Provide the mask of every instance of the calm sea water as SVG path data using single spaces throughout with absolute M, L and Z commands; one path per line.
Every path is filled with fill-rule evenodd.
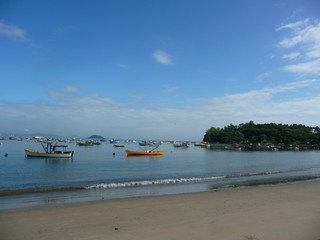
M 104 142 L 100 145 L 86 147 L 68 143 L 69 149 L 75 151 L 73 159 L 26 158 L 23 149 L 30 149 L 42 151 L 40 143 L 26 140 L 22 141 L 6 140 L 0 146 L 0 192 L 15 190 L 15 194 L 0 196 L 0 209 L 4 209 L 30 206 L 109 199 L 160 195 L 206 191 L 222 188 L 238 186 L 246 186 L 254 184 L 277 183 L 288 181 L 304 180 L 320 176 L 320 151 L 246 152 L 218 151 L 197 147 L 192 147 L 187 149 L 179 148 L 174 148 L 172 144 L 164 144 L 159 148 L 165 152 L 163 156 L 156 156 L 126 157 L 125 150 L 139 150 L 139 145 L 135 143 L 125 143 L 125 148 L 116 148 L 111 144 Z M 19 194 L 24 190 L 37 189 L 40 193 Z M 77 187 L 81 190 L 73 190 Z

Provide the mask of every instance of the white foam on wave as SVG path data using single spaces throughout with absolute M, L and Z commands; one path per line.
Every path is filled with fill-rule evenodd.
M 251 177 L 265 175 L 272 175 L 291 172 L 300 171 L 304 171 L 317 168 L 319 167 L 315 167 L 313 168 L 307 168 L 290 170 L 278 171 L 255 172 L 253 173 L 238 173 L 222 176 L 197 177 L 186 178 L 164 179 L 153 180 L 137 181 L 124 182 L 112 183 L 104 183 L 87 186 L 86 189 L 107 189 L 116 188 L 135 187 L 155 185 L 164 185 L 173 184 L 186 183 L 206 181 L 221 179 L 227 178 L 229 179 L 236 178 Z
M 103 189 L 114 188 L 135 187 L 143 186 L 156 185 L 175 184 L 182 183 L 195 182 L 211 180 L 220 179 L 227 177 L 225 176 L 214 176 L 210 177 L 206 177 L 196 178 L 197 177 L 187 178 L 167 179 L 150 180 L 142 181 L 135 181 L 119 183 L 107 183 L 97 184 L 86 187 L 88 189 L 98 189 L 105 188 Z

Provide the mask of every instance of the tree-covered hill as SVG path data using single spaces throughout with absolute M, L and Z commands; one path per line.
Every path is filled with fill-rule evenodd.
M 266 124 L 255 124 L 252 120 L 250 122 L 236 126 L 231 124 L 223 128 L 218 128 L 212 127 L 207 130 L 204 136 L 203 141 L 213 143 L 262 143 L 264 142 L 280 144 L 320 144 L 320 127 L 310 127 L 299 124 L 300 125 L 295 124 L 291 125 L 270 123 Z
M 100 139 L 98 140 L 102 139 L 106 139 L 105 138 L 99 135 L 93 135 L 89 137 L 86 138 L 91 139 Z

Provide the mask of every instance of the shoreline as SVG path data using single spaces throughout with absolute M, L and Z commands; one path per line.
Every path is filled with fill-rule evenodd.
M 168 184 L 137 184 L 140 182 L 131 182 L 129 187 L 123 184 L 119 187 L 107 188 L 105 184 L 97 185 L 99 187 L 75 186 L 71 186 L 51 188 L 14 190 L 10 191 L 0 191 L 0 211 L 3 210 L 24 208 L 42 206 L 59 205 L 85 202 L 89 202 L 118 199 L 151 197 L 162 196 L 167 196 L 181 194 L 188 194 L 215 191 L 221 191 L 245 188 L 268 186 L 276 186 L 278 185 L 320 180 L 320 174 L 310 175 L 284 176 L 274 176 L 271 178 L 265 178 L 259 174 L 237 174 L 237 178 L 231 181 L 230 180 L 233 176 L 223 178 L 219 177 L 214 177 L 217 182 L 213 183 L 209 181 L 203 181 L 197 182 L 197 178 L 183 179 L 179 179 L 179 183 L 172 179 L 164 180 L 160 181 Z M 154 181 L 146 181 L 152 183 Z M 109 184 L 113 186 L 117 184 Z M 205 178 L 198 178 L 203 180 Z M 141 183 L 147 183 L 145 181 Z M 191 179 L 194 181 L 189 181 Z
M 320 180 L 309 181 L 269 186 L 262 186 L 247 188 L 239 188 L 206 192 L 146 197 L 142 197 L 75 203 L 67 203 L 59 205 L 42 206 L 18 209 L 0 210 L 0 238 L 13 240 L 26 239 L 106 239 L 160 239 L 246 239 L 256 240 L 271 239 L 292 240 L 296 239 L 313 240 L 320 239 L 320 209 L 319 205 L 320 199 Z
M 220 179 L 228 180 L 228 182 L 218 183 L 220 184 L 212 183 L 210 189 L 227 187 L 232 187 L 268 185 L 285 183 L 290 182 L 296 182 L 308 180 L 314 180 L 320 178 L 320 174 L 302 175 L 277 176 L 277 175 L 302 171 L 307 171 L 314 168 L 304 168 L 306 169 L 291 170 L 267 172 L 241 173 L 226 175 L 220 175 L 196 177 L 186 177 L 178 178 L 158 179 L 136 180 L 126 182 L 115 182 L 90 184 L 58 186 L 34 188 L 12 189 L 4 190 L 0 190 L 0 197 L 5 196 L 10 196 L 41 193 L 61 192 L 96 189 L 109 189 L 128 188 L 161 185 L 163 186 L 168 185 L 186 183 L 202 183 L 214 180 L 222 180 Z M 256 177 L 262 177 L 264 176 L 276 176 L 268 178 L 256 179 Z M 239 180 L 248 177 L 254 177 L 253 179 Z M 236 179 L 233 182 L 232 179 Z

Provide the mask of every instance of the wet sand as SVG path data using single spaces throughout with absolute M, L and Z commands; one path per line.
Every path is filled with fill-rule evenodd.
M 73 204 L 69 204 L 0 211 L 0 239 L 11 240 L 30 239 L 37 240 L 44 239 L 49 240 L 54 239 L 73 240 L 128 239 L 132 240 L 151 239 L 159 240 L 180 239 L 187 240 L 192 239 L 255 240 L 320 240 L 320 181 L 307 182 L 274 186 L 268 186 L 212 192 L 130 199 L 112 200 Z

